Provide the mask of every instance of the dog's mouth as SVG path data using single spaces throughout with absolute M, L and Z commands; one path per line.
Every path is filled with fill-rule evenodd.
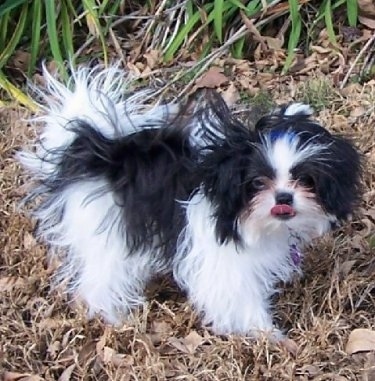
M 295 210 L 292 206 L 285 204 L 278 204 L 271 208 L 271 215 L 279 219 L 286 220 L 290 219 L 296 215 L 296 211 Z

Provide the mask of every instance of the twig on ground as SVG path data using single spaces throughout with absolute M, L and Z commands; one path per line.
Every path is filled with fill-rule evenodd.
M 340 89 L 343 89 L 347 83 L 347 82 L 355 67 L 359 61 L 365 53 L 375 41 L 375 31 L 374 34 L 372 36 L 363 47 L 356 57 L 354 61 L 349 69 L 342 82 L 340 86 Z

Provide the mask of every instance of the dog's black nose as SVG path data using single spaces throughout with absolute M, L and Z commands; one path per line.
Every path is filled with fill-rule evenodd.
M 280 192 L 276 194 L 275 199 L 277 205 L 292 205 L 293 203 L 293 196 L 291 193 L 285 192 Z

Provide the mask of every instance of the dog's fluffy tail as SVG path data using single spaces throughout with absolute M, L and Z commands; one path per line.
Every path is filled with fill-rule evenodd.
M 76 123 L 85 123 L 94 129 L 106 138 L 111 139 L 119 138 L 133 133 L 141 129 L 161 127 L 178 113 L 179 107 L 176 103 L 150 107 L 145 100 L 152 96 L 152 92 L 148 89 L 131 93 L 132 81 L 131 77 L 115 65 L 107 68 L 97 67 L 91 68 L 81 67 L 76 70 L 72 69 L 70 79 L 66 85 L 61 82 L 49 73 L 44 66 L 43 71 L 43 78 L 45 82 L 45 87 L 41 89 L 31 85 L 32 90 L 40 100 L 42 110 L 44 115 L 35 119 L 44 125 L 44 129 L 40 135 L 40 139 L 33 153 L 22 152 L 19 157 L 23 164 L 33 172 L 35 176 L 41 178 L 51 175 L 55 169 L 56 159 L 55 154 L 64 150 L 74 141 L 77 136 Z
M 66 86 L 44 70 L 45 89 L 34 89 L 43 103 L 44 115 L 37 118 L 43 129 L 33 150 L 19 153 L 18 158 L 38 183 L 25 200 L 39 202 L 33 213 L 38 222 L 37 235 L 51 246 L 52 254 L 58 253 L 61 260 L 61 267 L 56 279 L 65 284 L 69 293 L 81 297 L 87 303 L 90 315 L 99 311 L 108 321 L 115 322 L 123 312 L 128 312 L 143 301 L 142 290 L 153 269 L 158 267 L 153 261 L 157 256 L 150 258 L 137 252 L 132 254 L 126 244 L 127 238 L 124 228 L 124 209 L 109 182 L 110 169 L 121 167 L 122 163 L 115 154 L 122 156 L 122 145 L 118 144 L 125 137 L 143 129 L 162 128 L 177 115 L 179 107 L 175 104 L 148 106 L 144 99 L 152 95 L 149 90 L 141 91 L 129 96 L 130 80 L 117 66 L 104 69 L 81 68 L 72 72 L 70 82 Z

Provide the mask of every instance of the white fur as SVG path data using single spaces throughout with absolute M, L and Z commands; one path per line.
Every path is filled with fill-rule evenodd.
M 253 227 L 254 233 L 258 230 L 257 226 L 259 225 L 260 229 L 264 228 L 263 224 L 258 224 L 259 220 L 269 219 L 269 212 L 275 203 L 275 196 L 277 192 L 287 192 L 293 194 L 293 205 L 297 214 L 293 219 L 281 223 L 296 231 L 308 242 L 313 238 L 321 235 L 330 229 L 330 222 L 334 221 L 333 216 L 325 213 L 315 199 L 307 197 L 307 191 L 299 186 L 292 178 L 291 173 L 292 168 L 303 161 L 310 160 L 318 160 L 324 162 L 325 151 L 328 147 L 324 145 L 310 143 L 298 147 L 299 139 L 298 135 L 292 136 L 287 134 L 272 142 L 267 137 L 262 148 L 267 159 L 276 172 L 276 178 L 274 182 L 274 187 L 258 196 L 259 197 L 252 202 L 260 205 L 253 211 L 252 218 L 255 222 Z M 272 218 L 271 220 L 273 224 L 281 224 L 279 220 Z
M 146 101 L 152 94 L 151 90 L 138 91 L 132 96 L 128 96 L 132 85 L 132 78 L 117 67 L 113 66 L 107 68 L 96 67 L 92 69 L 81 67 L 76 70 L 72 70 L 72 75 L 67 85 L 65 85 L 55 78 L 44 68 L 43 75 L 46 82 L 46 88 L 42 90 L 35 87 L 34 90 L 45 104 L 42 108 L 46 114 L 34 120 L 44 124 L 44 129 L 40 136 L 41 144 L 36 145 L 36 153 L 23 152 L 19 156 L 20 161 L 36 175 L 40 177 L 52 175 L 55 168 L 53 163 L 54 155 L 50 151 L 57 148 L 64 149 L 70 145 L 76 135 L 72 130 L 71 121 L 75 119 L 88 122 L 91 126 L 97 129 L 108 138 L 128 135 L 141 129 L 161 127 L 165 125 L 165 121 L 174 117 L 180 111 L 177 103 L 148 107 Z
M 299 248 L 329 230 L 332 216 L 325 213 L 313 198 L 306 196 L 306 189 L 298 188 L 291 179 L 290 170 L 294 165 L 324 150 L 323 146 L 305 146 L 299 149 L 297 137 L 293 139 L 287 136 L 273 142 L 269 141 L 261 148 L 276 172 L 276 178 L 274 186 L 258 194 L 249 206 L 249 212 L 244 211 L 244 215 L 238 218 L 238 227 L 243 245 L 235 245 L 232 241 L 221 245 L 217 242 L 212 206 L 201 192 L 196 194 L 186 206 L 187 226 L 181 237 L 174 264 L 174 275 L 181 287 L 187 290 L 190 300 L 204 316 L 204 322 L 211 325 L 214 331 L 223 334 L 232 333 L 258 335 L 260 331 L 269 333 L 280 338 L 280 332 L 273 326 L 269 303 L 269 299 L 276 290 L 277 281 L 288 281 L 297 269 L 291 257 L 290 249 L 292 242 L 291 232 L 297 236 Z M 292 193 L 294 198 L 293 206 L 297 215 L 289 220 L 281 220 L 271 215 L 271 210 L 275 203 L 275 195 L 280 190 Z
M 312 144 L 305 144 L 298 148 L 299 140 L 298 135 L 292 136 L 286 134 L 272 142 L 269 136 L 265 137 L 261 148 L 270 164 L 275 169 L 277 176 L 277 180 L 280 185 L 290 180 L 290 170 L 299 163 L 314 157 L 315 161 L 318 156 L 320 161 L 324 161 L 324 152 L 327 147 L 323 145 L 310 143 Z
M 288 116 L 299 115 L 297 114 L 304 115 L 312 115 L 313 113 L 313 109 L 308 105 L 301 103 L 291 103 L 286 109 L 284 113 L 284 115 Z
M 297 216 L 283 223 L 270 215 L 270 210 L 275 203 L 273 191 L 263 192 L 256 198 L 253 212 L 239 217 L 238 224 L 243 246 L 230 242 L 220 245 L 217 241 L 212 206 L 200 191 L 186 204 L 187 226 L 181 235 L 173 265 L 174 276 L 180 285 L 187 290 L 190 300 L 203 315 L 205 323 L 211 325 L 215 332 L 258 335 L 260 331 L 280 335 L 273 325 L 268 298 L 276 291 L 276 282 L 289 280 L 296 268 L 290 256 L 289 231 L 293 230 L 306 242 L 328 229 L 330 216 L 325 215 L 315 202 L 307 199 L 299 189 L 295 189 L 290 181 L 289 172 L 292 165 L 318 152 L 322 147 L 307 146 L 297 150 L 297 142 L 286 138 L 275 142 L 265 141 L 264 153 L 276 170 L 280 188 L 293 189 Z M 116 202 L 104 178 L 75 182 L 63 190 L 53 201 L 39 210 L 36 216 L 40 222 L 40 234 L 49 243 L 57 248 L 56 252 L 63 252 L 58 281 L 67 283 L 69 292 L 83 299 L 88 307 L 90 316 L 99 312 L 108 322 L 117 322 L 133 308 L 143 304 L 143 290 L 147 282 L 154 274 L 166 271 L 166 266 L 157 251 L 130 254 L 127 247 L 121 208 Z M 39 92 L 47 103 L 47 114 L 37 119 L 46 125 L 35 153 L 23 153 L 19 157 L 39 181 L 53 176 L 59 155 L 53 150 L 64 150 L 71 144 L 75 136 L 70 124 L 73 119 L 84 120 L 109 138 L 127 135 L 145 128 L 163 127 L 165 121 L 177 114 L 179 107 L 176 103 L 147 109 L 142 99 L 150 94 L 147 90 L 132 97 L 125 96 L 129 81 L 122 71 L 112 67 L 103 71 L 83 69 L 74 72 L 69 86 L 64 86 L 45 71 L 48 93 Z M 205 130 L 198 124 L 192 127 L 191 140 L 204 148 L 214 130 Z M 308 112 L 307 106 L 288 106 L 288 115 Z
M 288 236 L 287 227 L 279 225 L 278 229 L 268 233 L 265 228 L 262 235 L 254 242 L 252 232 L 243 225 L 241 231 L 241 235 L 245 242 L 244 247 L 238 246 L 231 242 L 219 246 L 216 238 L 212 207 L 203 195 L 199 193 L 192 198 L 187 207 L 188 224 L 180 242 L 174 264 L 174 275 L 181 287 L 187 290 L 189 298 L 196 307 L 204 316 L 204 322 L 211 325 L 214 331 L 221 334 L 233 333 L 258 336 L 262 332 L 277 334 L 277 329 L 273 326 L 269 303 L 269 297 L 276 291 L 275 284 L 278 280 L 288 281 L 295 269 L 289 255 Z
M 120 221 L 121 208 L 115 203 L 112 193 L 107 189 L 105 180 L 99 178 L 92 181 L 82 181 L 73 184 L 61 192 L 58 197 L 35 214 L 40 223 L 39 228 L 40 236 L 55 248 L 53 254 L 63 251 L 62 262 L 57 281 L 68 284 L 68 292 L 84 300 L 89 310 L 89 316 L 99 312 L 108 322 L 117 322 L 133 308 L 143 303 L 143 288 L 153 274 L 163 270 L 164 264 L 158 260 L 158 253 L 134 253 L 130 256 L 126 244 L 126 236 Z M 71 130 L 71 121 L 75 119 L 84 120 L 107 137 L 124 136 L 145 128 L 163 127 L 166 120 L 178 112 L 178 105 L 172 104 L 147 108 L 144 98 L 150 95 L 150 91 L 141 91 L 130 97 L 126 93 L 130 85 L 130 78 L 124 76 L 124 72 L 115 67 L 104 69 L 91 69 L 81 68 L 73 73 L 69 84 L 65 86 L 44 70 L 47 91 L 37 90 L 46 104 L 44 108 L 46 114 L 35 120 L 44 124 L 44 128 L 34 152 L 21 152 L 18 156 L 23 165 L 32 171 L 34 178 L 41 180 L 54 176 L 55 167 L 60 157 L 56 150 L 65 150 L 73 140 L 76 134 Z
M 60 195 L 60 199 L 36 215 L 41 222 L 40 228 L 43 238 L 57 249 L 63 249 L 62 263 L 57 278 L 58 283 L 67 283 L 69 293 L 82 299 L 88 307 L 89 317 L 99 312 L 108 322 L 117 323 L 135 307 L 140 306 L 144 302 L 143 291 L 147 282 L 153 274 L 163 270 L 163 263 L 157 260 L 157 253 L 137 253 L 130 255 L 126 246 L 126 235 L 120 221 L 121 207 L 115 204 L 112 193 L 107 190 L 105 182 L 99 179 L 95 181 L 81 182 L 70 186 Z M 52 223 L 51 219 L 61 207 L 65 208 L 63 218 L 57 223 Z

